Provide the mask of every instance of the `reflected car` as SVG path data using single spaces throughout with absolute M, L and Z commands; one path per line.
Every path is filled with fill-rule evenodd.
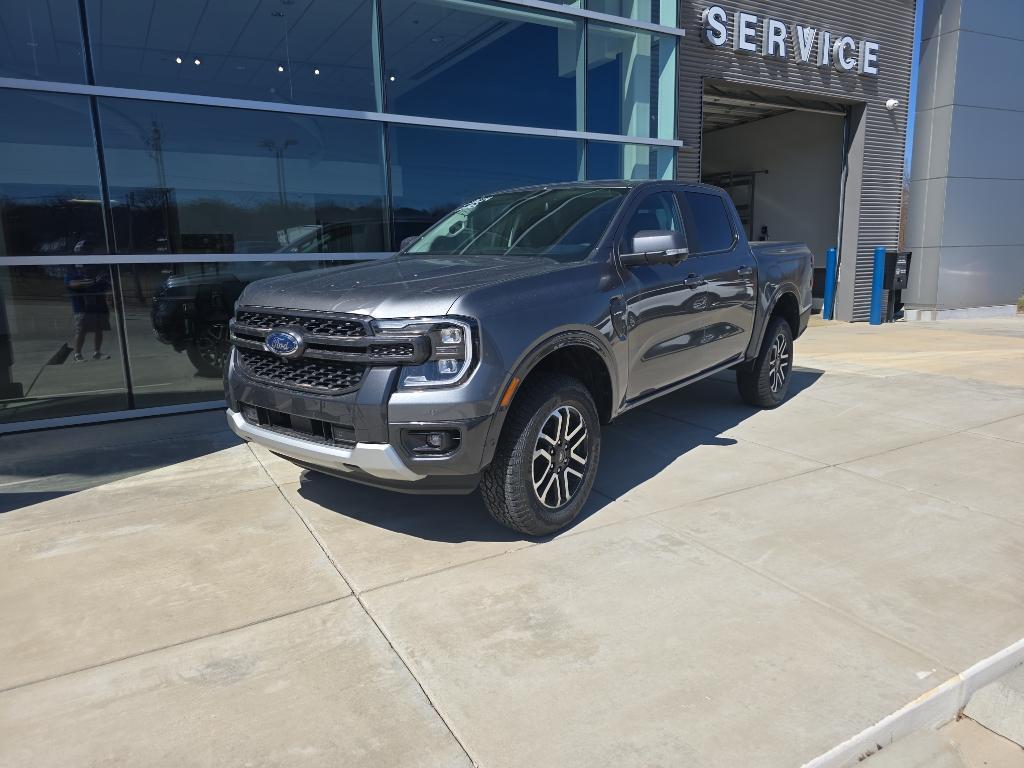
M 173 275 L 167 278 L 154 295 L 151 318 L 156 338 L 179 352 L 185 352 L 199 376 L 217 378 L 222 376 L 229 349 L 228 324 L 235 302 L 247 284 L 256 280 L 308 269 L 309 261 L 268 261 L 264 262 L 241 262 L 225 265 L 226 270 L 207 274 Z M 354 236 L 363 222 L 330 225 L 320 228 L 279 249 L 277 253 L 308 253 L 314 261 L 319 254 L 351 251 Z M 406 222 L 425 230 L 429 221 Z
M 173 347 L 178 352 L 185 352 L 199 376 L 213 378 L 222 377 L 229 349 L 228 322 L 232 315 L 235 302 L 247 284 L 258 279 L 306 270 L 308 262 L 273 261 L 269 262 L 243 262 L 226 265 L 228 270 L 205 274 L 173 275 L 167 278 L 154 294 L 150 317 L 157 340 Z

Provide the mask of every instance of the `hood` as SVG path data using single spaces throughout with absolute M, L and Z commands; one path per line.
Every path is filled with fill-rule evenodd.
M 402 256 L 371 262 L 309 271 L 261 280 L 250 284 L 239 299 L 241 305 L 319 311 L 330 311 L 367 315 L 381 318 L 445 315 L 459 297 L 469 290 L 561 268 L 562 264 L 545 258 L 496 256 L 413 257 Z

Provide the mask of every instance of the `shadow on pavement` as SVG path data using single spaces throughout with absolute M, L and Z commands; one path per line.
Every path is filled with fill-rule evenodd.
M 593 517 L 614 500 L 654 477 L 686 454 L 701 446 L 727 446 L 735 444 L 735 440 L 719 435 L 759 411 L 740 400 L 731 374 L 726 378 L 708 379 L 657 400 L 654 404 L 627 413 L 605 428 L 597 485 L 613 498 L 595 490 L 570 529 Z M 519 541 L 529 539 L 494 522 L 487 513 L 479 491 L 469 495 L 412 495 L 378 489 L 311 471 L 305 471 L 298 492 L 304 499 L 348 518 L 406 535 L 439 542 L 488 541 Z M 645 413 L 679 426 L 669 437 L 662 434 L 655 449 L 637 452 L 637 431 L 628 423 Z M 821 371 L 795 367 L 789 397 L 798 396 L 822 375 Z M 714 429 L 686 421 L 687 413 L 698 408 L 705 419 L 713 413 Z M 546 541 L 554 537 L 549 536 L 531 540 Z M 613 470 L 609 462 L 617 462 Z
M 221 431 L 195 435 L 162 435 L 158 427 L 148 434 L 143 441 L 131 440 L 118 444 L 119 424 L 104 425 L 110 432 L 112 443 L 100 446 L 76 444 L 74 428 L 39 433 L 50 445 L 32 446 L 31 451 L 25 448 L 29 435 L 18 435 L 22 449 L 15 445 L 9 453 L 5 452 L 6 465 L 0 471 L 0 514 L 211 454 L 240 443 L 239 438 L 225 428 Z M 63 445 L 53 444 L 53 437 L 62 433 L 67 438 Z M 0 438 L 0 451 L 9 438 Z

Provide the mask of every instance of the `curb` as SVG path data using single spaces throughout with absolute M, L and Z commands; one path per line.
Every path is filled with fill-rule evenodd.
M 849 739 L 803 765 L 802 768 L 847 768 L 882 747 L 886 746 L 916 730 L 936 729 L 956 718 L 975 692 L 1002 677 L 1024 662 L 1024 638 L 981 661 L 920 696 L 915 700 Z

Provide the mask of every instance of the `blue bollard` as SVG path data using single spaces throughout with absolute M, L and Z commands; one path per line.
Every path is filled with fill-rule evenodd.
M 874 266 L 871 297 L 870 312 L 870 325 L 878 325 L 882 323 L 882 306 L 886 248 L 884 247 L 876 247 L 874 255 Z
M 826 259 L 826 270 L 823 301 L 822 316 L 823 320 L 832 320 L 833 316 L 837 271 L 837 248 L 831 248 L 827 250 Z

